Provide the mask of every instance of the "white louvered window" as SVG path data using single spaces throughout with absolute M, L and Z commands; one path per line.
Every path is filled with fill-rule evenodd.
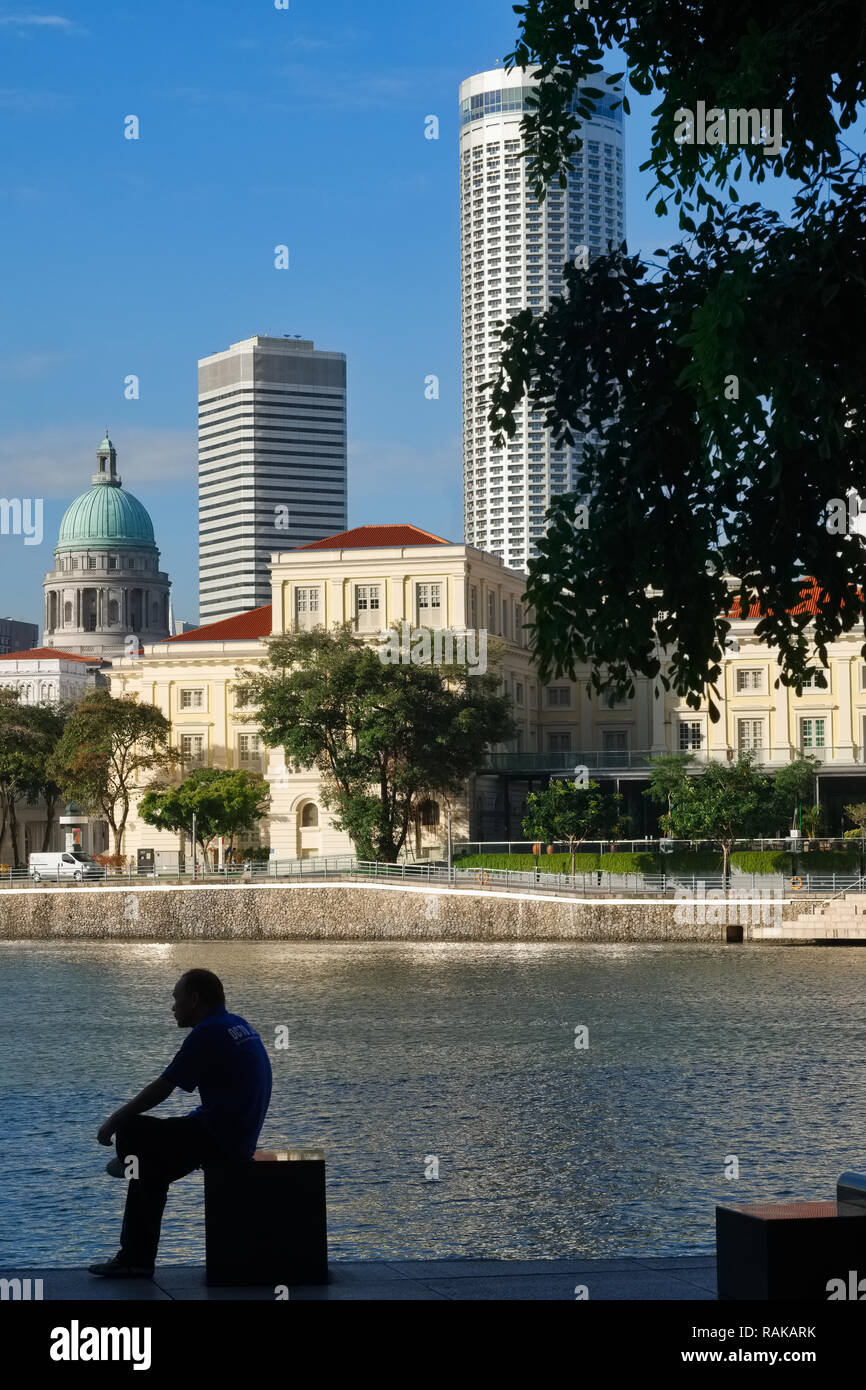
M 356 626 L 359 631 L 377 631 L 381 628 L 380 585 L 358 585 L 355 590 Z
M 441 626 L 442 618 L 442 583 L 418 583 L 417 588 L 417 620 L 419 626 L 437 628 Z
M 321 589 L 317 586 L 302 586 L 295 589 L 295 610 L 296 628 L 300 630 L 309 630 L 321 624 Z
M 204 741 L 204 736 L 199 734 L 183 734 L 181 738 L 181 751 L 185 768 L 204 765 L 205 758 Z

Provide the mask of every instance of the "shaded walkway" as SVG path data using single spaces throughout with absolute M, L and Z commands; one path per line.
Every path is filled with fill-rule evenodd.
M 636 1300 L 667 1301 L 716 1299 L 716 1261 L 711 1255 L 649 1258 L 518 1260 L 440 1260 L 332 1261 L 329 1266 L 331 1279 L 327 1286 L 290 1286 L 291 1300 L 491 1300 L 574 1301 L 576 1285 L 586 1286 L 589 1300 Z M 274 1300 L 273 1288 L 207 1288 L 203 1266 L 158 1266 L 154 1280 L 105 1280 L 89 1275 L 85 1269 L 28 1268 L 0 1271 L 0 1279 L 43 1279 L 43 1300 L 131 1301 L 214 1300 Z

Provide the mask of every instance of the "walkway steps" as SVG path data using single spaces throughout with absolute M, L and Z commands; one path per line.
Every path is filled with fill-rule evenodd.
M 797 915 L 779 925 L 751 927 L 748 940 L 800 942 L 804 944 L 831 942 L 866 942 L 866 893 L 854 891 L 824 901 L 823 906 L 816 903 L 803 904 Z

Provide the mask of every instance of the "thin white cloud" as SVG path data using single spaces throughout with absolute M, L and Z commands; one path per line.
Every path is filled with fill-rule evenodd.
M 38 30 L 51 30 L 68 34 L 85 32 L 80 26 L 66 17 L 52 14 L 18 13 L 19 14 L 0 15 L 0 26 L 19 30 L 23 35 Z
M 106 425 L 94 421 L 93 425 L 50 426 L 0 435 L 0 492 L 8 491 L 12 481 L 21 475 L 22 461 L 26 460 L 28 487 L 34 495 L 71 499 L 89 486 L 91 477 L 96 471 L 96 453 Z M 125 425 L 116 411 L 115 424 L 108 419 L 110 436 L 118 452 L 118 471 L 126 488 L 135 495 L 142 493 L 152 498 L 155 487 L 189 485 L 197 476 L 197 446 L 195 429 L 151 428 Z
M 69 34 L 79 26 L 60 14 L 0 14 L 0 24 L 7 25 L 14 25 L 26 29 L 62 29 Z
M 367 32 L 345 26 L 341 28 L 332 28 L 321 34 L 293 33 L 275 39 L 271 33 L 268 37 L 250 36 L 228 39 L 227 46 L 233 49 L 243 51 L 262 51 L 272 55 L 276 52 L 288 50 L 301 51 L 333 50 L 350 47 L 356 50 L 372 36 Z

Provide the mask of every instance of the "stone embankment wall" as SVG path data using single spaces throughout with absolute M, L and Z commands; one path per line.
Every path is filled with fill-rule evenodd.
M 652 899 L 573 899 L 557 896 L 436 887 L 331 882 L 271 885 L 110 887 L 63 886 L 0 890 L 0 940 L 143 940 L 161 942 L 188 940 L 370 940 L 661 942 L 724 942 L 732 933 L 730 913 L 727 926 L 716 921 L 685 921 L 682 901 Z

